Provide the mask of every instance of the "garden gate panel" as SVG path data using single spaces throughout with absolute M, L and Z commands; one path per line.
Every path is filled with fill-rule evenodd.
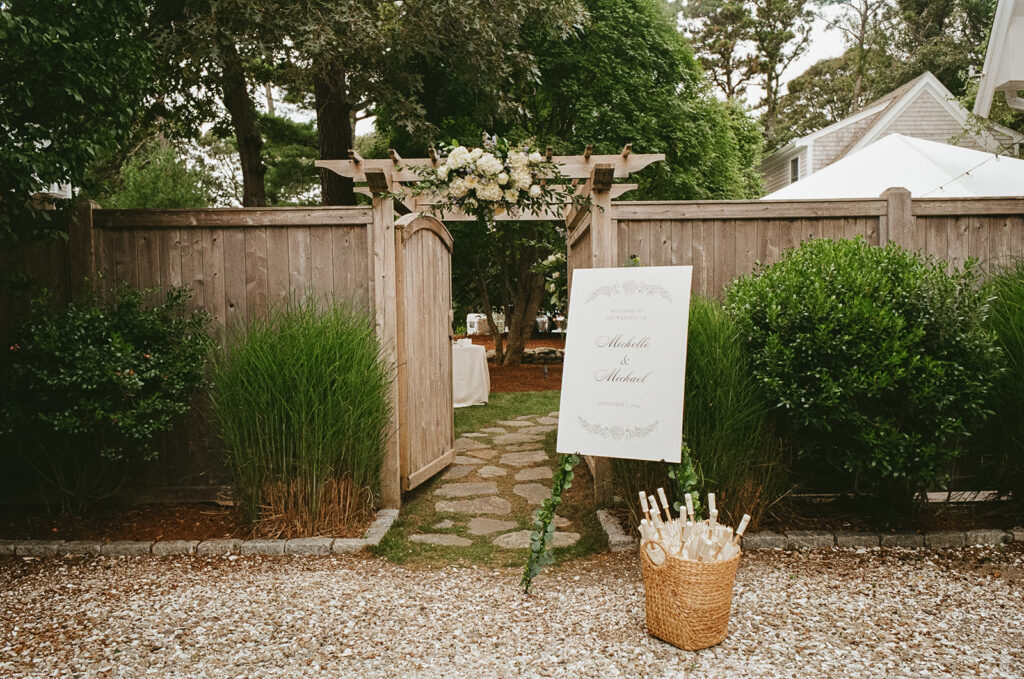
M 433 217 L 410 214 L 395 222 L 396 309 L 397 313 L 398 426 L 402 490 L 409 490 L 416 487 L 450 464 L 454 458 L 454 440 L 451 356 L 451 261 L 452 237 L 442 223 Z

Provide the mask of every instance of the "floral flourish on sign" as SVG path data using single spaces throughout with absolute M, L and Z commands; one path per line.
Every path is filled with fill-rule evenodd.
M 672 297 L 668 290 L 659 285 L 645 283 L 632 280 L 628 280 L 620 283 L 614 283 L 596 288 L 590 295 L 587 300 L 588 303 L 600 297 L 609 297 L 615 295 L 624 295 L 628 296 L 639 295 L 650 297 L 659 297 L 671 302 Z
M 454 140 L 451 145 L 442 145 L 440 150 L 448 156 L 437 167 L 419 166 L 414 169 L 423 178 L 408 190 L 408 195 L 432 194 L 436 199 L 428 211 L 437 214 L 449 211 L 461 211 L 474 217 L 493 228 L 494 216 L 507 213 L 513 218 L 526 213 L 550 215 L 553 220 L 562 220 L 564 207 L 571 204 L 583 209 L 591 205 L 590 199 L 579 195 L 559 169 L 559 165 L 528 145 L 511 146 L 507 139 L 484 135 L 483 147 L 473 148 L 460 145 Z
M 659 422 L 657 421 L 645 426 L 627 427 L 623 427 L 618 425 L 608 426 L 592 423 L 581 417 L 578 418 L 583 429 L 589 433 L 594 434 L 603 438 L 611 438 L 616 441 L 625 439 L 628 440 L 647 437 L 657 429 Z

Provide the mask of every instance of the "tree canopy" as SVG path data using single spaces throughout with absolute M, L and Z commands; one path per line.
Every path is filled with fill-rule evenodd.
M 0 5 L 0 127 L 5 142 L 0 145 L 0 240 L 19 240 L 39 232 L 38 215 L 28 206 L 32 195 L 56 184 L 81 185 L 88 177 L 91 163 L 114 151 L 130 134 L 144 109 L 144 101 L 151 90 L 153 51 L 148 40 L 147 3 L 142 0 L 111 0 L 103 2 L 4 0 Z

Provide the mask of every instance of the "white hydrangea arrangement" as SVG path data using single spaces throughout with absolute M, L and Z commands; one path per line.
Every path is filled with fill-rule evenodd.
M 409 190 L 410 195 L 432 194 L 435 200 L 430 209 L 434 213 L 459 210 L 471 215 L 493 228 L 494 216 L 507 213 L 513 218 L 525 213 L 548 215 L 553 219 L 561 219 L 564 207 L 569 203 L 580 204 L 586 200 L 579 197 L 559 170 L 558 165 L 527 145 L 511 146 L 507 140 L 485 135 L 483 147 L 469 148 L 455 142 L 441 149 L 447 156 L 435 167 L 417 168 L 423 179 Z

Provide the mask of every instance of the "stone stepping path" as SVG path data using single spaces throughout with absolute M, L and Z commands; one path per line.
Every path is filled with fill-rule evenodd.
M 550 495 L 553 457 L 542 448 L 545 436 L 557 428 L 558 412 L 500 421 L 461 436 L 456 442 L 456 456 L 453 464 L 428 486 L 429 500 L 440 515 L 425 532 L 409 535 L 410 542 L 453 548 L 468 547 L 485 542 L 504 549 L 529 549 L 532 514 Z M 557 516 L 555 522 L 554 547 L 572 546 L 580 539 L 579 533 L 573 531 L 571 521 Z

